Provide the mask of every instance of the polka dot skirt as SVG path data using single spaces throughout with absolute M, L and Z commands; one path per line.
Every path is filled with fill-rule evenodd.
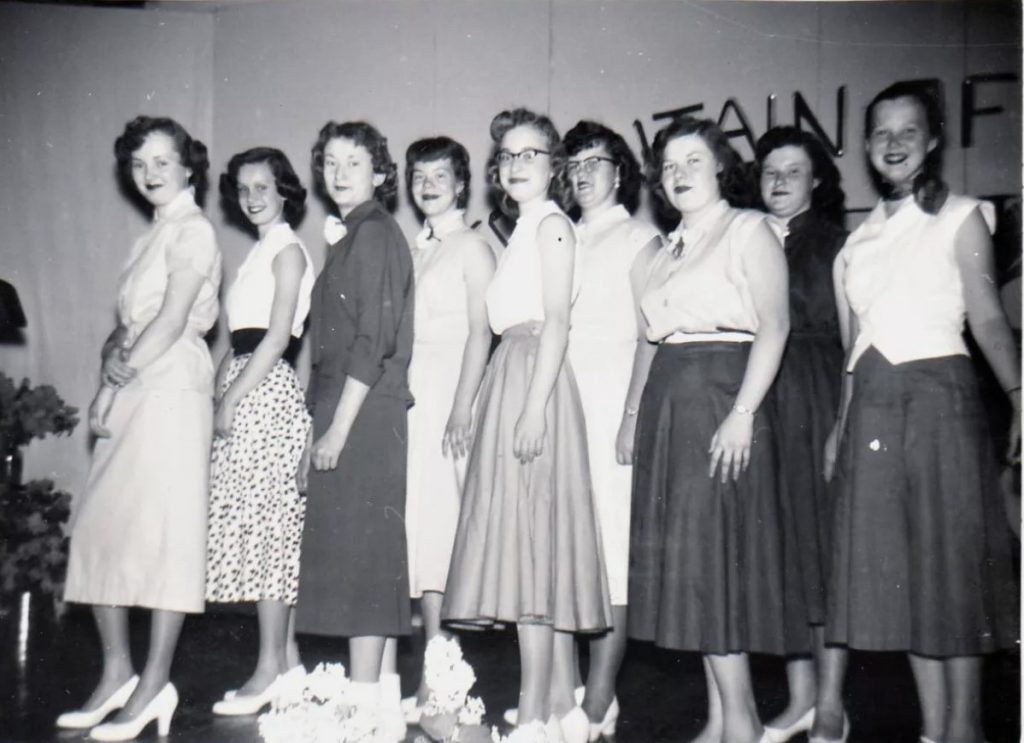
M 213 602 L 240 602 L 277 599 L 293 606 L 297 599 L 300 550 L 306 499 L 297 490 L 296 473 L 311 422 L 301 386 L 292 367 L 280 360 L 265 379 L 237 405 L 230 437 L 215 437 L 212 454 L 208 544 L 206 600 Z M 247 354 L 232 359 L 221 393 L 238 376 L 251 356 Z

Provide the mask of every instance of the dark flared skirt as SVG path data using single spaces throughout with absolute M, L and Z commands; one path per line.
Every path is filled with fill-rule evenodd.
M 843 358 L 842 349 L 838 339 L 828 336 L 795 336 L 790 336 L 780 369 L 766 402 L 774 406 L 778 428 L 777 442 L 782 476 L 780 499 L 782 505 L 787 589 L 801 591 L 799 598 L 787 600 L 787 607 L 803 605 L 806 609 L 805 624 L 824 624 L 826 608 L 825 589 L 827 580 L 831 524 L 833 512 L 831 491 L 824 478 L 824 446 L 835 422 Z M 806 648 L 806 641 L 802 641 L 790 651 L 798 652 Z
M 860 359 L 854 371 L 854 388 L 837 473 L 834 549 L 825 640 L 859 649 L 901 651 L 936 657 L 972 655 L 1012 647 L 1017 639 L 1018 589 L 1013 575 L 1009 530 L 1000 502 L 997 463 L 971 361 L 967 356 L 950 356 L 893 365 L 872 347 Z
M 302 547 L 296 625 L 300 632 L 350 637 L 367 635 L 388 636 L 409 634 L 411 613 L 404 518 L 406 481 L 406 400 L 370 391 L 359 411 L 334 470 L 320 472 L 310 469 Z M 314 387 L 318 392 L 313 415 L 314 440 L 328 430 L 339 398 L 341 385 L 336 381 L 319 379 Z
M 590 480 L 585 425 L 578 392 L 567 360 L 562 366 L 546 406 L 546 433 L 541 456 L 522 464 L 513 453 L 515 425 L 522 414 L 539 346 L 535 325 L 522 325 L 505 332 L 487 367 L 478 397 L 474 441 L 470 456 L 442 613 L 444 621 L 485 626 L 496 622 L 543 623 L 565 631 L 601 631 L 611 626 L 611 607 Z
M 632 501 L 629 591 L 629 635 L 670 648 L 719 654 L 743 651 L 783 654 L 787 649 L 782 527 L 778 491 L 777 455 L 773 438 L 774 409 L 765 404 L 755 417 L 750 466 L 736 481 L 708 477 L 710 439 L 730 411 L 742 381 L 749 354 L 749 343 L 697 343 L 675 345 L 661 344 L 653 361 L 638 415 Z M 806 622 L 792 630 L 807 635 Z

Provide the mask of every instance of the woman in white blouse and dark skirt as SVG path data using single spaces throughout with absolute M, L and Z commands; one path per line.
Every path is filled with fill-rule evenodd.
M 653 146 L 652 179 L 657 193 L 682 219 L 653 263 L 641 303 L 649 340 L 659 343 L 640 402 L 635 443 L 629 582 L 629 636 L 669 648 L 702 652 L 709 687 L 710 721 L 697 739 L 702 742 L 749 743 L 767 740 L 754 703 L 747 653 L 784 654 L 786 647 L 782 526 L 778 500 L 773 408 L 762 403 L 777 372 L 789 327 L 786 259 L 760 212 L 734 208 L 728 199 L 739 202 L 748 190 L 739 157 L 714 122 L 685 117 L 659 131 Z
M 225 305 L 232 346 L 219 367 L 212 462 L 206 593 L 209 602 L 256 602 L 259 620 L 260 649 L 255 671 L 242 687 L 215 704 L 212 711 L 221 715 L 251 715 L 273 699 L 285 673 L 302 674 L 294 638 L 294 612 L 298 591 L 299 555 L 305 505 L 295 480 L 311 422 L 294 368 L 315 278 L 311 257 L 292 227 L 302 216 L 306 193 L 286 156 L 277 149 L 257 147 L 233 156 L 220 182 L 222 197 L 242 214 L 258 235 L 226 296 Z
M 1017 638 L 1017 590 L 1012 570 L 1009 530 L 1000 504 L 996 457 L 963 334 L 965 321 L 1014 409 L 1010 457 L 1018 456 L 1020 409 L 1020 360 L 993 281 L 992 212 L 990 204 L 950 193 L 940 179 L 942 115 L 932 92 L 917 83 L 897 83 L 878 94 L 866 109 L 866 154 L 882 199 L 838 255 L 834 275 L 841 321 L 851 348 L 846 365 L 841 450 L 837 461 L 836 518 L 825 642 L 866 650 L 908 652 L 922 708 L 922 742 L 981 743 L 980 680 L 983 654 L 1014 646 Z M 839 692 L 819 701 L 812 741 L 846 740 Z

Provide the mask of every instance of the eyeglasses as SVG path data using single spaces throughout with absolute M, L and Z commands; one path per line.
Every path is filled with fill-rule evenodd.
M 806 177 L 808 174 L 806 170 L 799 168 L 791 168 L 787 170 L 764 169 L 761 173 L 761 178 L 763 182 L 773 183 L 777 181 L 787 182 L 800 179 Z
M 525 164 L 530 164 L 535 160 L 538 155 L 550 155 L 550 151 L 534 148 L 526 148 L 516 153 L 503 149 L 499 150 L 496 158 L 499 166 L 510 166 L 515 160 L 520 160 Z
M 613 158 L 602 156 L 592 156 L 580 161 L 569 161 L 566 166 L 566 173 L 570 176 L 574 176 L 582 172 L 588 174 L 595 172 L 602 162 L 615 163 Z

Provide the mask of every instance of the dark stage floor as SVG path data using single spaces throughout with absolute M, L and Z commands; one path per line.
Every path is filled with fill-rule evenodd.
M 18 612 L 14 610 L 0 620 L 0 741 L 81 741 L 85 734 L 57 732 L 52 724 L 58 714 L 85 699 L 98 675 L 100 659 L 90 615 L 81 609 L 72 609 L 57 621 L 44 609 L 31 612 L 27 636 L 19 637 Z M 256 623 L 251 615 L 211 614 L 187 619 L 172 676 L 183 698 L 172 723 L 171 742 L 239 743 L 259 740 L 255 718 L 216 719 L 209 710 L 212 702 L 246 678 L 256 650 Z M 623 711 L 616 740 L 625 743 L 683 742 L 695 734 L 702 724 L 706 702 L 699 656 L 662 651 L 638 642 L 630 646 L 618 686 Z M 853 724 L 852 742 L 917 742 L 919 720 L 916 700 L 907 661 L 899 655 L 855 654 L 847 683 L 848 707 Z M 498 724 L 503 709 L 516 703 L 518 664 L 514 629 L 501 632 L 463 633 L 464 653 L 480 678 L 473 692 L 482 695 L 488 710 L 487 723 Z M 988 659 L 985 677 L 985 728 L 990 743 L 1010 743 L 1020 740 L 1020 654 L 1008 653 Z M 785 676 L 780 659 L 755 656 L 753 666 L 758 702 L 766 719 L 785 704 Z M 302 636 L 300 643 L 305 664 L 310 668 L 321 660 L 346 662 L 344 641 Z M 399 658 L 405 691 L 410 692 L 416 682 L 422 642 L 405 641 Z M 143 612 L 132 622 L 136 660 L 144 658 L 147 623 Z M 155 725 L 150 725 L 140 740 L 157 740 Z M 414 739 L 418 731 L 411 727 L 408 742 Z M 25 662 L 19 662 L 19 648 L 25 651 Z

